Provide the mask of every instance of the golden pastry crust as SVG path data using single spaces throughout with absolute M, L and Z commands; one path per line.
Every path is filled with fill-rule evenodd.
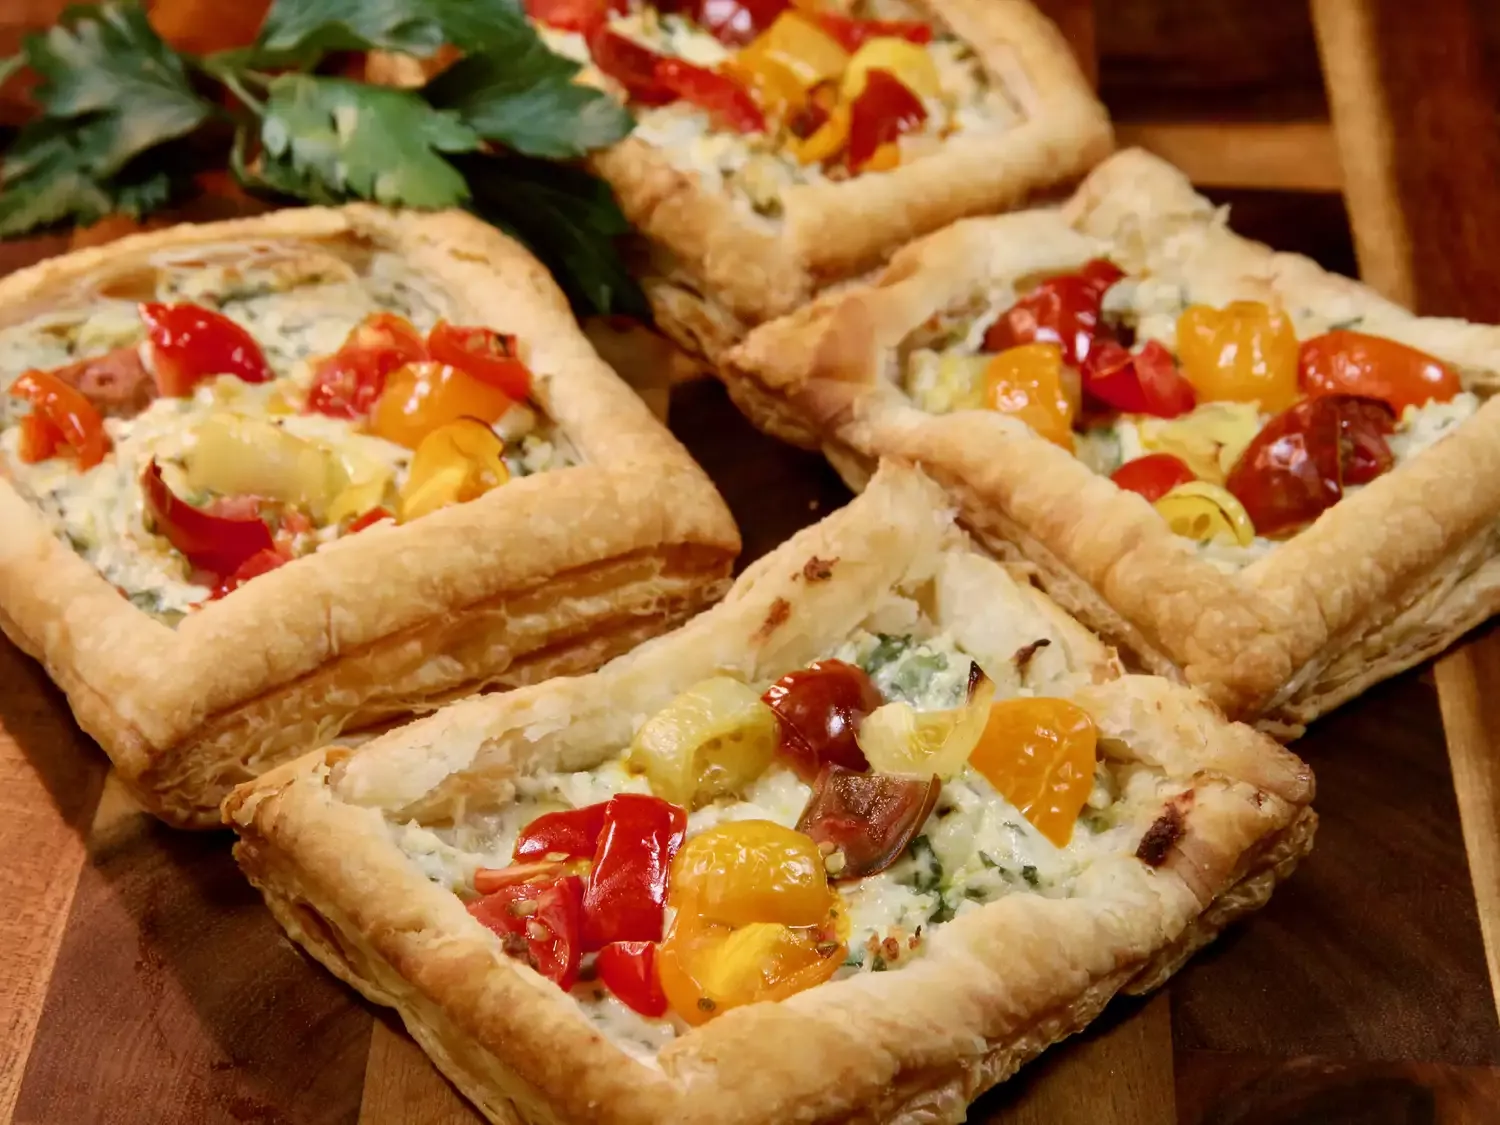
M 526 251 L 497 231 L 461 213 L 401 214 L 354 204 L 345 208 L 285 210 L 252 219 L 173 228 L 45 262 L 0 281 L 0 305 L 7 320 L 21 320 L 42 308 L 86 299 L 89 292 L 182 247 L 277 243 L 355 242 L 392 249 L 446 294 L 455 319 L 516 331 L 534 378 L 535 399 L 580 453 L 583 464 L 513 481 L 473 501 L 401 526 L 378 525 L 259 578 L 170 628 L 132 606 L 89 564 L 52 533 L 42 514 L 0 478 L 0 628 L 45 667 L 67 694 L 82 727 L 97 739 L 147 807 L 173 824 L 209 827 L 228 788 L 344 729 L 431 707 L 454 695 L 592 667 L 695 612 L 725 590 L 739 539 L 727 509 L 690 457 L 592 351 L 547 273 Z
M 765 677 L 825 653 L 895 584 L 959 558 L 1004 575 L 951 532 L 940 491 L 914 470 L 886 464 L 862 496 L 749 568 L 720 606 L 592 675 L 463 702 L 351 752 L 317 751 L 235 791 L 224 812 L 241 837 L 235 855 L 292 937 L 369 999 L 394 1006 L 434 1061 L 494 1122 L 588 1120 L 608 1124 L 849 1120 L 910 1123 L 961 1120 L 966 1104 L 1049 1045 L 1087 1024 L 1115 992 L 1153 987 L 1231 918 L 1260 904 L 1312 843 L 1312 775 L 1298 759 L 1250 728 L 1231 723 L 1199 693 L 1156 677 L 1122 677 L 1109 652 L 1031 587 L 995 578 L 995 604 L 966 600 L 950 612 L 1001 623 L 1031 613 L 1065 652 L 1074 699 L 1095 717 L 1104 756 L 1160 774 L 1174 794 L 1162 806 L 1144 802 L 1143 840 L 1155 832 L 1154 864 L 1131 857 L 1097 859 L 1070 898 L 1011 894 L 933 930 L 929 952 L 895 972 L 857 975 L 775 1002 L 736 1009 L 669 1042 L 650 1063 L 625 1054 L 597 1031 L 570 997 L 501 952 L 498 939 L 469 917 L 459 897 L 428 879 L 396 844 L 391 828 L 414 816 L 442 820 L 505 798 L 509 778 L 526 769 L 588 769 L 627 743 L 636 724 L 680 690 L 714 669 Z M 804 565 L 813 557 L 831 565 L 830 577 L 810 582 Z
M 774 433 L 800 426 L 805 442 L 844 449 L 867 462 L 886 454 L 919 462 L 960 501 L 966 524 L 995 551 L 1031 560 L 1054 598 L 1154 671 L 1201 685 L 1229 712 L 1287 734 L 1366 687 L 1433 654 L 1500 609 L 1500 589 L 1492 569 L 1500 489 L 1481 485 L 1500 470 L 1500 403 L 1489 402 L 1450 435 L 1327 511 L 1315 524 L 1236 573 L 1222 573 L 1174 534 L 1144 500 L 1115 486 L 1014 420 L 982 410 L 932 416 L 916 408 L 895 383 L 897 349 L 907 333 L 935 313 L 989 287 L 1075 267 L 1103 253 L 1131 274 L 1170 279 L 1205 304 L 1251 298 L 1281 304 L 1301 326 L 1359 322 L 1360 330 L 1410 343 L 1463 368 L 1469 388 L 1485 392 L 1500 372 L 1500 328 L 1413 316 L 1358 283 L 1236 235 L 1178 171 L 1134 149 L 1115 155 L 1095 170 L 1062 208 L 960 222 L 902 249 L 880 277 L 757 329 L 727 355 L 719 372 L 751 419 Z
M 1079 175 L 1105 155 L 1113 144 L 1109 121 L 1057 29 L 1026 0 L 923 0 L 922 6 L 974 49 L 992 81 L 1001 84 L 1023 117 L 1015 127 L 992 135 L 956 135 L 935 151 L 888 172 L 864 174 L 845 181 L 793 185 L 782 192 L 783 218 L 776 224 L 743 211 L 725 192 L 702 185 L 696 173 L 680 170 L 650 144 L 633 137 L 594 158 L 594 166 L 613 186 L 627 217 L 664 251 L 661 276 L 648 285 L 657 319 L 669 334 L 711 360 L 748 327 L 792 310 L 823 285 L 873 266 L 902 243 L 964 216 L 1015 206 L 1030 193 Z

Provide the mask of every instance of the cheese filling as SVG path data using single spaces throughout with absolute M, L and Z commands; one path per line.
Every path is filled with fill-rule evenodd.
M 1117 775 L 1113 766 L 1099 763 L 1092 791 L 1065 847 L 1055 846 L 971 765 L 943 784 L 934 809 L 895 864 L 875 875 L 836 884 L 848 923 L 847 956 L 832 978 L 898 969 L 924 954 L 934 928 L 1011 893 L 1068 897 L 1077 878 L 1098 860 L 1133 855 L 1139 842 L 1141 818 L 1124 809 L 1156 808 L 1175 792 L 1164 778 L 1148 771 Z M 456 825 L 390 824 L 393 840 L 431 880 L 472 899 L 475 870 L 509 865 L 517 834 L 543 812 L 588 806 L 623 792 L 650 793 L 646 777 L 631 771 L 622 755 L 584 772 L 533 774 L 514 778 L 514 799 L 495 813 L 466 817 Z M 920 712 L 951 708 L 966 698 L 970 666 L 976 659 L 949 633 L 932 630 L 922 619 L 909 636 L 859 631 L 830 655 L 863 667 L 887 701 L 905 701 Z M 689 814 L 687 839 L 730 820 L 767 820 L 789 828 L 797 824 L 813 790 L 778 760 L 735 798 L 722 798 Z M 656 1052 L 687 1026 L 674 1016 L 648 1020 L 624 1005 L 590 976 L 587 954 L 582 977 L 571 993 L 590 1020 L 624 1050 L 653 1066 Z M 1022 674 L 998 677 L 1010 695 L 1046 694 L 1047 683 L 1024 675 L 1029 655 L 1016 654 Z
M 354 421 L 303 411 L 316 359 L 337 351 L 352 329 L 371 312 L 400 314 L 425 333 L 445 311 L 440 298 L 392 254 L 374 253 L 361 273 L 329 254 L 256 263 L 252 249 L 244 251 L 245 263 L 223 268 L 167 262 L 149 291 L 101 296 L 88 308 L 48 313 L 0 331 L 0 388 L 30 369 L 49 370 L 145 339 L 136 301 L 192 302 L 214 309 L 248 330 L 261 348 L 274 379 L 255 385 L 227 375 L 203 381 L 186 397 L 158 397 L 133 416 L 103 419 L 111 447 L 101 463 L 81 473 L 73 457 L 62 455 L 29 464 L 22 460 L 20 421 L 31 407 L 0 391 L 0 472 L 43 513 L 53 530 L 137 606 L 171 625 L 214 593 L 166 538 L 149 530 L 141 475 L 154 457 L 173 493 L 198 506 L 211 496 L 190 487 L 182 464 L 209 419 L 246 418 L 261 420 L 335 454 L 352 481 L 383 473 L 393 494 L 405 481 L 413 451 L 362 430 Z M 567 465 L 576 459 L 560 435 L 534 410 L 519 404 L 502 415 L 494 428 L 505 440 L 504 459 L 511 475 L 519 476 Z M 310 553 L 339 535 L 339 527 L 333 525 L 297 531 L 288 543 L 294 557 Z

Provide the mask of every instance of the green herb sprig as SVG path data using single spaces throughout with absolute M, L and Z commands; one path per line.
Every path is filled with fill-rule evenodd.
M 550 52 L 514 0 L 274 0 L 253 45 L 200 57 L 173 49 L 155 32 L 137 0 L 68 8 L 53 28 L 27 37 L 18 56 L 0 60 L 0 82 L 24 65 L 36 72 L 38 116 L 18 131 L 0 163 L 0 237 L 13 237 L 61 224 L 90 224 L 111 213 L 140 218 L 181 200 L 199 171 L 228 167 L 246 190 L 269 197 L 327 204 L 357 199 L 424 209 L 466 207 L 523 240 L 543 261 L 584 311 L 640 313 L 645 303 L 617 254 L 615 241 L 629 229 L 608 187 L 575 164 L 578 159 L 625 137 L 634 125 L 626 110 L 606 94 L 575 82 L 579 64 Z M 461 59 L 418 90 L 374 86 L 329 73 L 341 52 L 381 50 L 428 58 L 448 44 L 462 52 Z

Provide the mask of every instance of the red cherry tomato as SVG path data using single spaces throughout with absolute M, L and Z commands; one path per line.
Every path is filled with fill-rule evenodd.
M 718 126 L 742 133 L 765 132 L 767 127 L 764 115 L 748 90 L 726 74 L 700 67 L 681 59 L 663 57 L 656 62 L 655 79 L 663 87 L 706 112 Z
M 901 38 L 917 44 L 927 44 L 933 40 L 932 27 L 919 21 L 858 19 L 830 12 L 818 12 L 814 17 L 822 29 L 835 39 L 850 53 L 857 51 L 868 39 L 876 37 L 890 37 Z
M 582 937 L 585 950 L 595 950 L 615 941 L 660 941 L 670 865 L 686 831 L 686 810 L 654 796 L 627 793 L 614 796 L 606 805 L 601 830 L 583 903 Z
M 1148 341 L 1138 353 L 1133 354 L 1113 340 L 1094 339 L 1082 366 L 1081 372 L 1083 392 L 1096 401 L 1125 413 L 1145 414 L 1163 418 L 1174 418 L 1191 411 L 1197 403 L 1193 385 L 1181 374 L 1169 350 L 1157 340 Z
M 983 346 L 985 351 L 999 352 L 1013 347 L 1040 341 L 1061 344 L 1065 362 L 1073 366 L 1082 366 L 1101 331 L 1101 306 L 1104 293 L 1125 274 L 1109 261 L 1097 259 L 1087 263 L 1078 273 L 1049 278 L 1019 300 L 987 330 Z
M 790 0 L 696 0 L 687 6 L 693 21 L 727 46 L 744 46 L 772 24 L 781 13 L 791 7 Z
M 813 778 L 825 763 L 832 763 L 854 770 L 868 770 L 868 763 L 856 740 L 857 723 L 884 702 L 878 689 L 861 668 L 837 659 L 814 662 L 810 667 L 787 674 L 769 688 L 762 699 L 775 712 L 779 720 L 780 749 L 803 778 Z
M 33 411 L 22 418 L 19 424 L 20 437 L 18 447 L 18 456 L 23 463 L 32 464 L 51 459 L 64 442 L 62 431 L 39 411 Z
M 1137 493 L 1153 503 L 1179 484 L 1189 483 L 1197 479 L 1192 470 L 1178 458 L 1168 453 L 1152 453 L 1123 464 L 1110 478 L 1119 488 Z
M 408 320 L 394 314 L 383 312 L 369 315 L 351 331 L 337 352 L 320 360 L 315 368 L 306 406 L 307 411 L 334 417 L 353 419 L 367 415 L 384 390 L 387 377 L 405 364 L 428 359 L 427 347 L 421 335 Z
M 161 470 L 153 458 L 141 477 L 147 509 L 159 534 L 163 535 L 195 567 L 221 577 L 234 575 L 252 556 L 276 549 L 271 533 L 265 522 L 256 516 L 244 518 L 227 518 L 196 509 L 172 493 L 162 477 Z
M 1420 407 L 1431 401 L 1447 402 L 1463 390 L 1458 373 L 1437 358 L 1395 341 L 1346 330 L 1338 330 L 1304 341 L 1299 350 L 1298 364 L 1300 384 L 1310 395 L 1349 394 L 1378 399 L 1389 405 L 1398 418 L 1408 406 Z
M 588 43 L 593 60 L 600 71 L 621 84 L 632 101 L 649 106 L 662 106 L 677 100 L 679 93 L 660 82 L 656 66 L 663 56 L 601 24 L 588 35 Z
M 829 763 L 818 773 L 810 798 L 795 828 L 820 844 L 831 844 L 845 856 L 839 878 L 860 878 L 880 872 L 894 863 L 923 825 L 935 805 L 942 783 L 936 775 L 928 779 L 859 773 Z
M 656 944 L 649 942 L 616 942 L 605 946 L 599 951 L 595 964 L 598 977 L 612 993 L 631 1009 L 649 1018 L 659 1018 L 665 1014 L 668 1006 L 656 969 Z
M 230 374 L 250 383 L 267 382 L 273 377 L 259 346 L 248 331 L 223 315 L 193 304 L 185 303 L 170 305 L 146 301 L 138 306 L 140 315 L 147 327 L 157 388 L 162 395 L 175 397 L 188 396 L 197 383 L 211 376 Z
M 876 68 L 868 72 L 865 85 L 850 107 L 850 127 L 846 159 L 850 169 L 857 172 L 873 157 L 882 144 L 894 142 L 902 135 L 920 127 L 927 117 L 926 108 L 918 96 L 887 70 Z
M 1328 395 L 1301 401 L 1271 420 L 1252 441 L 1229 474 L 1226 485 L 1245 508 L 1260 535 L 1285 532 L 1310 521 L 1342 498 L 1344 484 L 1366 483 L 1387 470 L 1395 460 L 1384 438 L 1394 430 L 1394 417 L 1389 407 L 1381 401 L 1345 395 Z
M 346 533 L 353 534 L 386 520 L 395 520 L 395 515 L 384 507 L 375 507 L 361 515 L 351 522 Z
M 390 312 L 378 312 L 368 315 L 352 329 L 341 346 L 340 351 L 367 349 L 396 352 L 409 362 L 428 358 L 427 346 L 419 330 L 406 318 Z
M 523 961 L 567 992 L 576 983 L 581 952 L 579 941 L 583 884 L 579 877 L 568 874 L 550 883 L 521 882 L 510 884 L 470 904 L 468 910 L 472 916 L 501 937 L 503 950 L 509 955 Z
M 457 327 L 440 319 L 429 334 L 426 347 L 432 359 L 461 369 L 472 376 L 501 390 L 514 400 L 524 400 L 530 392 L 530 371 L 517 356 L 515 337 L 498 333 L 484 327 Z
M 290 554 L 279 549 L 261 550 L 248 558 L 230 575 L 224 578 L 214 587 L 210 600 L 219 599 L 253 579 L 280 567 L 291 560 Z
M 525 0 L 525 9 L 528 16 L 538 22 L 563 31 L 586 32 L 605 23 L 611 14 L 625 14 L 628 9 L 627 0 Z
M 42 460 L 55 454 L 59 442 L 65 442 L 76 453 L 79 470 L 87 470 L 100 463 L 109 447 L 101 415 L 91 402 L 80 391 L 46 371 L 30 370 L 18 377 L 8 390 L 11 396 L 29 401 L 33 411 L 31 416 L 42 419 L 29 424 L 29 431 L 23 430 L 22 460 L 28 460 L 28 454 L 46 454 L 33 459 Z
M 529 823 L 520 833 L 513 850 L 513 857 L 519 860 L 541 858 L 553 853 L 571 857 L 592 857 L 595 853 L 600 836 L 603 830 L 608 802 L 600 802 L 586 807 L 545 813 Z

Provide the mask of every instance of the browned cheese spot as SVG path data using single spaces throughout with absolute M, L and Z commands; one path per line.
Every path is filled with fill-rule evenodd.
M 802 569 L 802 577 L 809 582 L 824 581 L 831 578 L 834 564 L 839 560 L 835 558 L 823 560 L 814 555 L 804 565 Z
M 1176 803 L 1166 805 L 1163 812 L 1144 834 L 1136 853 L 1137 859 L 1152 867 L 1161 866 L 1171 849 L 1184 834 L 1184 817 Z

